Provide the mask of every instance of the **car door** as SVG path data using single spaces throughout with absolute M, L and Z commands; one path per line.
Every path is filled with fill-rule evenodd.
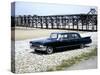
M 70 34 L 70 36 L 69 40 L 71 41 L 71 45 L 73 46 L 81 44 L 80 43 L 80 36 L 79 38 L 78 34 L 74 33 L 72 34 Z
M 78 43 L 79 40 L 77 35 L 73 33 L 69 33 L 68 35 L 67 33 L 67 38 L 65 37 L 66 35 L 63 37 L 66 38 L 62 40 L 64 40 L 64 46 L 68 46 L 66 47 L 70 46 L 74 46 L 78 44 L 79 42 Z
M 70 45 L 71 43 L 71 42 L 68 37 L 70 36 L 68 34 L 64 34 L 63 33 L 62 38 L 60 42 L 62 47 L 66 47 Z
M 72 46 L 76 43 L 75 38 L 74 38 L 72 33 L 68 34 L 68 46 Z

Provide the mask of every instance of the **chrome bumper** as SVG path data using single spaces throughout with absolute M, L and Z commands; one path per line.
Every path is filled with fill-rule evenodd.
M 42 47 L 38 48 L 33 48 L 36 50 L 42 51 L 46 51 L 46 48 L 40 48 Z
M 30 48 L 41 51 L 46 51 L 46 46 L 41 47 L 39 46 L 34 46 L 30 45 Z

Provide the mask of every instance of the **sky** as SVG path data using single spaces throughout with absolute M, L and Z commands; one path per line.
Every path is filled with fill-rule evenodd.
M 85 6 L 75 5 L 61 4 L 56 4 L 44 3 L 40 3 L 26 2 L 15 2 L 15 12 L 14 11 L 14 5 L 11 6 L 11 15 L 14 15 L 14 12 L 16 16 L 17 15 L 41 15 L 39 16 L 48 15 L 59 15 L 74 14 L 84 14 L 82 13 L 87 14 L 91 8 L 93 8 L 97 9 L 97 7 L 93 6 Z

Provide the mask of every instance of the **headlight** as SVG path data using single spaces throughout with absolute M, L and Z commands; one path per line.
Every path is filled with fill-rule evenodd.
M 40 45 L 40 47 L 45 47 L 42 45 Z
M 40 48 L 45 49 L 46 49 L 46 46 L 40 45 Z

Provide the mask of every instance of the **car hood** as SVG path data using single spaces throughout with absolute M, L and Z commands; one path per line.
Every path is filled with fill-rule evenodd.
M 55 39 L 48 38 L 46 39 L 37 40 L 33 41 L 30 41 L 30 43 L 35 44 L 43 44 L 53 42 L 58 41 Z

